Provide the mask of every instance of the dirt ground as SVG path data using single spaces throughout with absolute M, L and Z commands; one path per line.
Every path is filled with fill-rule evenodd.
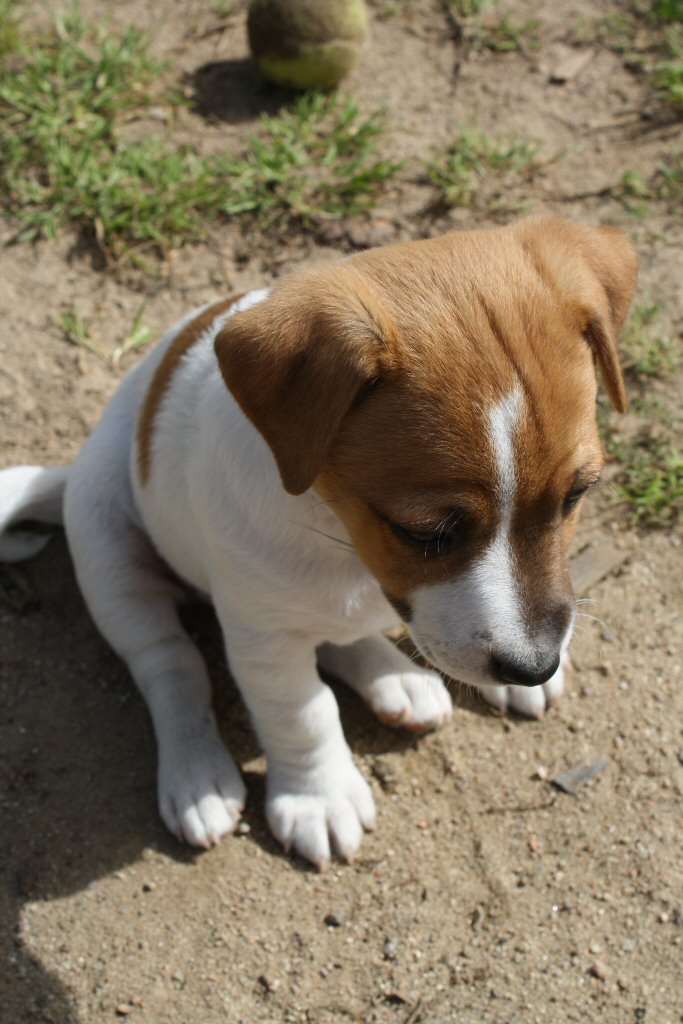
M 0 827 L 0 1021 L 81 1024 L 122 1019 L 159 1024 L 242 1022 L 529 1024 L 571 1021 L 666 1024 L 683 1021 L 683 677 L 683 571 L 681 534 L 670 530 L 633 532 L 610 491 L 590 501 L 576 548 L 613 541 L 626 560 L 594 586 L 571 651 L 575 668 L 567 696 L 539 723 L 497 717 L 457 687 L 455 717 L 445 730 L 416 741 L 380 726 L 355 696 L 337 687 L 347 739 L 377 796 L 379 823 L 353 866 L 337 865 L 322 875 L 282 853 L 263 822 L 264 764 L 239 698 L 224 669 L 219 633 L 208 609 L 191 608 L 186 619 L 211 665 L 222 730 L 248 782 L 249 799 L 240 832 L 208 853 L 195 853 L 168 836 L 155 809 L 155 746 L 145 710 L 124 669 L 97 634 L 79 595 L 63 537 L 57 537 L 38 558 L 4 575 L 0 605 L 2 797 Z M 263 283 L 295 265 L 326 261 L 354 247 L 492 221 L 491 211 L 426 212 L 428 189 L 414 179 L 417 162 L 473 120 L 493 136 L 519 134 L 542 142 L 543 165 L 505 199 L 592 223 L 617 222 L 634 238 L 641 262 L 639 296 L 661 304 L 663 328 L 679 345 L 683 328 L 683 221 L 662 204 L 652 203 L 645 218 L 636 219 L 606 193 L 628 167 L 648 176 L 681 136 L 681 126 L 650 118 L 651 92 L 620 55 L 596 43 L 584 71 L 564 85 L 549 81 L 579 23 L 588 25 L 609 9 L 603 3 L 512 2 L 496 9 L 538 20 L 537 45 L 502 54 L 466 49 L 439 2 L 374 5 L 372 46 L 346 85 L 366 112 L 385 106 L 390 130 L 386 150 L 407 162 L 379 211 L 314 239 L 299 236 L 277 249 L 235 227 L 218 226 L 207 243 L 172 253 L 160 278 L 132 285 L 98 269 L 70 238 L 0 249 L 0 422 L 3 464 L 67 462 L 73 457 L 123 372 L 65 341 L 55 316 L 75 307 L 91 322 L 108 351 L 121 343 L 144 297 L 146 323 L 159 331 L 202 300 Z M 186 83 L 211 61 L 227 62 L 199 75 L 212 98 L 213 120 L 196 111 L 170 130 L 206 149 L 235 145 L 274 99 L 251 86 L 241 9 L 226 16 L 211 2 L 81 0 L 82 13 L 124 25 L 134 21 L 153 34 L 155 52 L 169 59 L 168 79 Z M 556 790 L 549 777 L 599 756 L 605 769 L 571 796 Z M 673 410 L 672 436 L 682 446 L 681 373 L 655 388 Z

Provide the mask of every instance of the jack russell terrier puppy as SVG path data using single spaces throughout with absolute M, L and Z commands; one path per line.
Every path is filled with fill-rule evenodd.
M 268 759 L 267 816 L 278 841 L 322 868 L 334 853 L 351 860 L 376 816 L 371 793 L 345 742 L 335 698 L 318 674 L 318 666 L 354 687 L 383 722 L 421 731 L 439 726 L 451 716 L 451 700 L 439 674 L 415 664 L 381 634 L 402 620 L 425 658 L 445 674 L 473 685 L 496 707 L 538 717 L 563 691 L 563 658 L 572 633 L 576 609 L 565 559 L 584 495 L 598 480 L 604 459 L 596 425 L 596 365 L 614 407 L 627 407 L 616 342 L 635 288 L 636 264 L 632 246 L 618 230 L 583 228 L 561 219 L 532 219 L 500 229 L 466 232 L 367 251 L 336 265 L 295 273 L 272 287 L 202 307 L 173 327 L 125 379 L 71 468 L 10 467 L 0 475 L 0 555 L 15 561 L 36 553 L 47 538 L 8 527 L 24 519 L 64 522 L 82 594 L 100 631 L 126 662 L 150 710 L 158 743 L 160 816 L 178 837 L 205 848 L 236 828 L 246 793 L 239 771 L 217 732 L 205 663 L 180 624 L 176 608 L 183 581 L 213 601 L 223 631 L 228 660 Z

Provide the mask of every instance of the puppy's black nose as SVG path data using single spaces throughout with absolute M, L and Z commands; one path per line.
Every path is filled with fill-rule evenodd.
M 491 670 L 494 677 L 502 683 L 529 686 L 537 686 L 549 680 L 558 670 L 560 663 L 560 659 L 557 655 L 551 662 L 541 667 L 537 665 L 531 667 L 520 662 L 509 659 L 500 659 L 494 656 L 491 660 Z

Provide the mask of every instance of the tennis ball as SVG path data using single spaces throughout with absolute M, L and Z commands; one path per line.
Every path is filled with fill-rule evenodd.
M 248 10 L 247 27 L 251 51 L 263 75 L 280 86 L 296 89 L 331 89 L 353 68 L 368 37 L 368 20 L 364 0 L 251 0 Z

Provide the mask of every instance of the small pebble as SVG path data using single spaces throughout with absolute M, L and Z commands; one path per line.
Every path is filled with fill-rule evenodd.
M 589 969 L 589 973 L 594 977 L 600 980 L 606 980 L 610 973 L 609 968 L 601 961 L 595 960 Z
M 395 960 L 397 955 L 397 948 L 396 943 L 392 940 L 388 940 L 384 942 L 383 951 L 383 955 L 385 959 L 390 960 Z
M 329 912 L 324 918 L 324 922 L 328 927 L 337 928 L 342 926 L 347 921 L 347 915 L 343 912 Z
M 129 1015 L 132 1011 L 131 1005 L 124 1004 L 120 1004 L 115 1007 L 115 1013 L 120 1016 L 125 1016 Z
M 246 821 L 241 821 L 238 825 L 236 830 L 238 834 L 244 835 L 250 833 L 250 826 Z
M 257 980 L 266 992 L 273 993 L 279 989 L 281 983 L 276 979 L 269 979 L 264 975 L 260 975 Z
M 580 786 L 600 773 L 607 767 L 606 762 L 600 758 L 595 758 L 587 765 L 580 765 L 554 776 L 550 780 L 552 784 L 566 793 L 574 794 Z

